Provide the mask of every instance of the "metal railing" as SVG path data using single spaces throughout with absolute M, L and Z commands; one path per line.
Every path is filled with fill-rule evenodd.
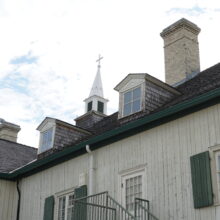
M 141 198 L 135 198 L 135 220 L 159 220 L 156 216 L 151 213 L 150 210 L 149 200 L 139 199 Z
M 110 220 L 116 220 L 116 209 L 100 205 L 90 203 L 86 203 L 78 201 L 75 203 L 77 204 L 85 207 L 79 211 L 79 208 L 78 210 L 74 216 L 73 220 L 105 220 L 103 219 Z
M 136 198 L 135 201 L 135 208 L 134 213 L 131 213 L 109 195 L 108 192 L 104 192 L 74 200 L 75 211 L 74 216 L 72 220 L 160 220 L 154 216 L 149 210 L 149 201 L 147 200 Z
M 108 194 L 108 206 L 113 208 L 116 209 L 116 220 L 135 220 L 135 219 L 134 215 L 133 215 L 120 204 L 116 201 L 110 196 Z

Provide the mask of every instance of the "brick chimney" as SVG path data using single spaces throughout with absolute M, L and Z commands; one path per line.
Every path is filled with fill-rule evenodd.
M 0 118 L 0 138 L 3 139 L 8 140 L 13 142 L 17 142 L 17 135 L 20 130 L 20 126 L 13 124 L 8 122 L 3 119 Z
M 201 29 L 198 26 L 184 18 L 183 18 L 166 28 L 162 31 L 161 36 L 164 40 L 164 44 L 165 66 L 165 80 L 167 84 L 173 85 L 185 79 L 190 77 L 190 75 L 198 73 L 200 70 L 199 46 L 198 39 L 198 35 Z

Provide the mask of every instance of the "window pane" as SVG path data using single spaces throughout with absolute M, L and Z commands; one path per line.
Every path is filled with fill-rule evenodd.
M 125 116 L 126 116 L 130 114 L 131 114 L 131 103 L 127 103 L 129 104 L 124 105 L 124 113 L 123 111 L 124 115 Z
M 59 201 L 58 208 L 58 220 L 73 220 L 74 216 L 74 195 L 75 194 L 71 193 L 70 194 L 60 197 L 58 203 Z
M 125 93 L 124 96 L 124 107 L 123 116 L 126 116 L 139 111 L 141 110 L 141 87 L 137 87 L 139 88 L 136 88 L 130 91 Z M 126 105 L 130 104 L 131 104 L 131 110 L 130 107 L 126 106 Z
M 67 220 L 73 220 L 74 214 L 73 216 L 74 211 L 74 207 L 70 207 L 69 209 L 68 207 L 67 214 Z
M 67 220 L 73 220 L 74 214 L 73 216 L 74 210 L 74 194 L 70 194 L 68 197 L 68 205 L 67 216 Z
M 74 204 L 74 195 L 72 194 L 70 195 L 69 196 L 69 200 L 68 205 L 71 206 Z
M 125 184 L 125 189 L 126 195 L 125 194 L 126 204 L 126 208 L 131 211 L 135 210 L 134 209 L 134 202 L 135 198 L 141 198 L 142 196 L 142 176 L 140 175 L 138 176 L 126 179 Z
M 130 91 L 124 94 L 124 104 L 126 104 L 132 101 L 132 92 Z
M 133 90 L 133 100 L 138 99 L 140 99 L 141 95 L 141 88 L 139 87 Z
M 49 149 L 52 147 L 52 138 L 53 128 L 50 129 L 42 133 L 42 139 L 41 148 L 41 152 Z
M 65 209 L 66 197 L 65 196 L 60 198 L 59 197 L 59 201 L 58 216 L 58 220 L 64 220 L 65 218 Z
M 132 113 L 134 113 L 140 111 L 140 100 L 137 100 L 133 102 L 132 109 Z

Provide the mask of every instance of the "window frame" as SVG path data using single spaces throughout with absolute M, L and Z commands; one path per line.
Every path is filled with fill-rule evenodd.
M 51 149 L 52 147 L 53 149 L 54 142 L 55 130 L 55 126 L 51 127 L 48 127 L 50 128 L 44 129 L 44 130 L 40 132 L 40 142 L 38 150 L 38 154 L 45 152 Z M 42 149 L 44 137 L 45 132 L 49 132 L 47 131 L 52 130 L 51 138 L 51 142 L 50 147 L 46 148 L 47 149 Z
M 54 214 L 55 218 L 53 219 L 58 220 L 60 219 L 58 219 L 59 217 L 59 199 L 63 197 L 65 197 L 65 216 L 64 220 L 67 220 L 68 209 L 68 205 L 67 205 L 69 200 L 69 196 L 74 195 L 74 192 L 75 188 L 72 188 L 58 193 L 56 193 L 55 198 L 55 216 Z
M 143 110 L 143 105 L 142 107 L 143 99 L 143 91 L 141 83 L 140 85 L 138 85 L 123 92 L 122 92 L 121 96 L 122 94 L 122 102 L 121 109 L 122 117 L 126 117 L 141 111 Z M 131 109 L 131 113 L 126 115 L 125 115 L 124 111 L 125 101 L 125 94 L 129 92 L 132 92 L 133 95 L 133 91 L 138 88 L 140 88 L 140 104 L 140 109 L 138 111 L 134 112 L 132 110 L 132 106 Z M 132 103 L 133 105 L 134 101 L 135 101 L 139 100 L 139 99 L 136 99 L 134 100 L 132 96 L 132 101 L 128 103 Z M 128 104 L 127 102 L 126 104 Z
M 142 198 L 144 198 L 146 194 L 146 166 L 145 164 L 137 167 L 126 170 L 119 173 L 119 183 L 120 201 L 124 208 L 125 206 L 126 208 L 126 190 L 125 183 L 127 179 L 133 178 L 140 175 L 142 176 Z M 131 212 L 133 212 L 132 210 Z

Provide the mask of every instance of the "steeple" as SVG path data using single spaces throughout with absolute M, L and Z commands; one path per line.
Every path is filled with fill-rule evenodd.
M 90 97 L 94 95 L 96 95 L 102 97 L 103 97 L 103 90 L 101 77 L 100 70 L 101 66 L 100 63 L 101 59 L 102 59 L 104 58 L 99 55 L 99 57 L 97 61 L 95 62 L 98 62 L 98 66 L 97 73 L 92 86 L 89 96 Z
M 108 100 L 104 98 L 103 91 L 101 76 L 101 70 L 100 72 L 101 66 L 100 61 L 104 58 L 99 55 L 99 57 L 97 61 L 95 62 L 98 62 L 97 71 L 92 87 L 88 98 L 84 100 L 85 104 L 85 113 L 92 111 L 95 111 L 104 114 L 106 114 L 107 110 L 107 104 Z

